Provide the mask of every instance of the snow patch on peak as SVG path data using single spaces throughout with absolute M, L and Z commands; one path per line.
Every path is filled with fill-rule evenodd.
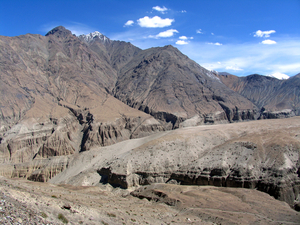
M 218 73 L 218 72 L 214 70 L 211 70 L 207 72 L 206 75 L 213 79 L 218 81 L 218 82 L 222 83 L 220 79 L 217 77 Z
M 279 72 L 275 72 L 275 73 L 267 75 L 267 76 L 279 79 L 280 80 L 290 79 L 289 78 L 289 76 L 285 74 Z
M 97 31 L 90 33 L 86 35 L 83 34 L 79 36 L 79 38 L 87 42 L 90 42 L 97 38 L 104 42 L 108 41 L 110 39 L 108 38 L 101 33 Z

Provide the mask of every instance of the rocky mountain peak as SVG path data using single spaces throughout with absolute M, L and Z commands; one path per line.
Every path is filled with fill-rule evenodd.
M 56 37 L 60 37 L 64 38 L 68 36 L 72 35 L 72 32 L 69 30 L 62 26 L 57 26 L 59 27 L 56 27 L 47 33 L 45 36 L 55 35 Z
M 89 43 L 93 41 L 94 40 L 99 40 L 103 42 L 110 41 L 110 39 L 106 37 L 106 36 L 101 33 L 97 31 L 90 33 L 86 35 L 83 34 L 78 37 L 80 39 L 84 41 Z

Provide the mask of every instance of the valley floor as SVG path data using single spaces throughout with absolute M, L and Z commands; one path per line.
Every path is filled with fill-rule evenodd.
M 300 214 L 289 207 L 287 203 L 276 200 L 267 194 L 254 190 L 238 188 L 228 188 L 205 186 L 184 186 L 168 184 L 153 184 L 149 186 L 144 186 L 134 192 L 135 198 L 126 190 L 111 187 L 107 185 L 88 187 L 65 185 L 55 185 L 47 183 L 32 182 L 22 179 L 10 179 L 0 176 L 0 224 L 61 224 L 65 223 L 72 224 L 300 224 Z

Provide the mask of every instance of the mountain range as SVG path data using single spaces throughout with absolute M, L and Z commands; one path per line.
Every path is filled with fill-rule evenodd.
M 254 74 L 244 77 L 238 77 L 230 74 L 207 70 L 183 54 L 174 46 L 155 47 L 143 50 L 127 42 L 112 40 L 98 32 L 77 36 L 60 25 L 44 35 L 28 34 L 15 37 L 0 36 L 0 89 L 1 93 L 0 106 L 0 149 L 1 175 L 13 177 L 23 177 L 41 181 L 47 181 L 69 167 L 71 157 L 99 147 L 112 145 L 125 140 L 145 137 L 150 135 L 180 128 L 210 124 L 223 124 L 262 119 L 286 118 L 300 115 L 300 73 L 286 80 Z M 45 160 L 60 156 L 59 160 L 52 164 L 45 167 Z M 106 177 L 109 172 L 104 168 L 96 171 Z M 241 144 L 242 148 L 253 149 L 255 145 Z

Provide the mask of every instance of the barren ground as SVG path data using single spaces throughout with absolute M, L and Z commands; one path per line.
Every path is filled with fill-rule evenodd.
M 57 185 L 27 181 L 23 179 L 8 179 L 0 176 L 0 199 L 1 208 L 0 223 L 5 224 L 63 224 L 62 220 L 57 219 L 60 213 L 67 219 L 69 224 L 300 224 L 300 214 L 289 207 L 287 203 L 279 201 L 264 193 L 254 190 L 238 188 L 222 188 L 207 186 L 183 186 L 168 184 L 154 184 L 150 186 L 144 186 L 134 194 L 140 198 L 134 197 L 126 190 L 112 188 L 108 185 L 96 187 L 79 187 L 68 185 Z

